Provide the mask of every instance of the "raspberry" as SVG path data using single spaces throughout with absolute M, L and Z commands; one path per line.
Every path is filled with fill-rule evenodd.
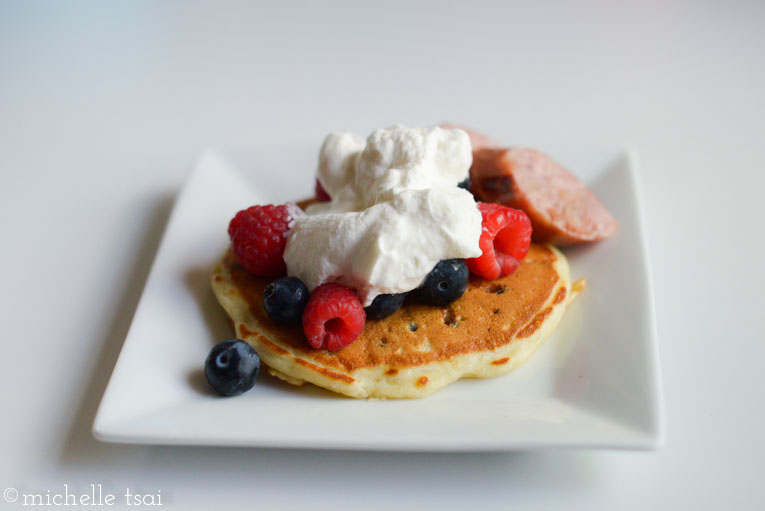
M 229 224 L 228 231 L 235 256 L 245 269 L 259 276 L 279 276 L 286 273 L 286 267 L 283 257 L 287 236 L 294 220 L 300 210 L 293 204 L 277 205 L 255 206 L 238 212 Z
M 474 274 L 484 278 L 490 280 L 513 273 L 527 254 L 530 243 L 532 230 L 531 223 L 528 217 L 523 211 L 492 203 L 476 202 L 482 217 L 482 232 L 479 243 L 482 253 L 480 257 L 466 259 L 469 270 Z
M 315 191 L 316 199 L 320 202 L 327 202 L 332 199 L 323 187 L 317 177 L 315 187 Z
M 354 291 L 349 288 L 336 283 L 326 283 L 316 288 L 311 295 L 303 313 L 303 329 L 306 337 L 311 346 L 317 349 L 339 350 L 356 339 L 364 329 L 366 317 L 364 310 Z

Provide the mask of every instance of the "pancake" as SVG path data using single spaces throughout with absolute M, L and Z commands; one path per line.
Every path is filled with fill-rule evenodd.
M 278 326 L 270 320 L 263 309 L 263 290 L 272 279 L 259 277 L 246 271 L 229 250 L 213 270 L 212 287 L 218 300 L 232 321 L 237 337 L 250 343 L 257 351 L 271 374 L 297 386 L 307 382 L 353 398 L 416 398 L 423 397 L 463 377 L 491 377 L 505 373 L 522 364 L 557 325 L 567 305 L 581 288 L 581 283 L 571 284 L 567 260 L 554 246 L 532 244 L 525 259 L 512 275 L 489 281 L 471 275 L 467 290 L 461 298 L 445 307 L 429 306 L 408 299 L 400 310 L 385 319 L 367 321 L 364 331 L 353 343 L 336 352 L 313 349 L 305 339 L 301 327 Z

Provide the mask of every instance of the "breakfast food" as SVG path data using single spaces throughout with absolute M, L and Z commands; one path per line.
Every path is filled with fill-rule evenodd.
M 207 379 L 214 390 L 223 396 L 236 396 L 252 388 L 260 370 L 260 357 L 251 345 L 241 340 L 228 340 L 217 344 L 210 352 L 205 362 L 204 372 Z
M 607 209 L 585 185 L 563 167 L 538 151 L 524 148 L 505 149 L 482 149 L 475 152 L 471 170 L 472 190 L 480 200 L 498 203 L 525 211 L 531 219 L 535 241 L 552 243 L 561 246 L 603 239 L 614 233 L 617 227 L 617 223 Z
M 532 244 L 524 261 L 513 274 L 491 281 L 471 276 L 464 296 L 445 307 L 430 306 L 413 299 L 384 320 L 368 320 L 359 337 L 342 349 L 335 351 L 313 349 L 305 340 L 301 326 L 280 326 L 270 320 L 262 307 L 263 291 L 270 281 L 244 270 L 230 251 L 214 269 L 212 283 L 217 297 L 234 324 L 236 335 L 255 346 L 270 373 L 292 384 L 312 383 L 335 392 L 358 398 L 409 398 L 422 397 L 462 377 L 488 377 L 506 373 L 524 362 L 557 325 L 567 304 L 580 288 L 572 288 L 567 262 L 561 253 L 551 246 Z
M 618 224 L 609 211 L 579 179 L 562 166 L 537 150 L 526 148 L 505 148 L 497 142 L 477 132 L 466 130 L 470 138 L 473 150 L 473 162 L 470 170 L 471 190 L 478 200 L 501 204 L 524 211 L 532 221 L 534 241 L 564 246 L 585 242 L 601 240 L 610 236 L 617 230 Z
M 366 141 L 348 133 L 329 134 L 321 149 L 315 199 L 301 204 L 254 206 L 236 213 L 228 228 L 232 246 L 213 271 L 212 288 L 232 322 L 237 336 L 255 348 L 269 373 L 297 386 L 307 382 L 356 398 L 420 398 L 462 377 L 487 377 L 502 374 L 523 363 L 556 326 L 568 304 L 582 288 L 583 281 L 572 284 L 565 256 L 552 245 L 532 243 L 532 219 L 522 210 L 478 200 L 468 191 L 486 183 L 484 160 L 476 160 L 474 151 L 472 144 L 493 144 L 459 129 L 393 127 L 375 131 Z M 564 242 L 573 236 L 548 219 Z M 523 187 L 524 195 L 536 200 L 546 195 Z M 571 190 L 572 183 L 560 180 Z

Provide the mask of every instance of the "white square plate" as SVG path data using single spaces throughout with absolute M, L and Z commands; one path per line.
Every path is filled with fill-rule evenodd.
M 658 446 L 662 437 L 661 401 L 651 283 L 637 195 L 635 157 L 627 151 L 579 150 L 548 153 L 572 169 L 593 189 L 620 222 L 620 231 L 608 241 L 567 250 L 573 278 L 587 277 L 587 288 L 570 307 L 556 331 L 526 364 L 506 375 L 486 380 L 461 380 L 422 400 L 353 400 L 310 386 L 294 387 L 264 375 L 250 392 L 235 398 L 217 398 L 207 388 L 201 367 L 211 346 L 234 335 L 209 286 L 209 271 L 227 247 L 226 225 L 236 211 L 253 204 L 299 199 L 313 184 L 313 174 L 292 172 L 251 175 L 236 169 L 217 153 L 206 151 L 178 197 L 130 329 L 97 414 L 93 430 L 96 438 L 108 442 L 429 451 L 497 451 L 559 446 L 649 449 Z

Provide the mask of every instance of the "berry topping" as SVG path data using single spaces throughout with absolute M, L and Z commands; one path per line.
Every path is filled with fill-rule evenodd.
M 402 306 L 407 293 L 401 293 L 397 294 L 382 294 L 375 297 L 371 304 L 364 308 L 367 319 L 382 319 L 391 315 Z
M 265 311 L 271 320 L 278 324 L 287 325 L 299 325 L 302 319 L 303 311 L 309 299 L 309 292 L 305 285 L 299 278 L 290 276 L 281 279 L 271 283 L 264 289 L 264 300 L 263 304 Z
M 426 277 L 421 287 L 416 292 L 418 297 L 424 302 L 431 305 L 444 306 L 456 300 L 462 296 L 467 287 L 469 275 L 468 269 L 463 259 L 448 259 L 440 261 Z
M 291 203 L 277 206 L 272 205 L 260 206 L 253 206 L 245 210 L 239 211 L 229 224 L 228 233 L 230 237 L 234 253 L 244 268 L 257 275 L 264 276 L 279 276 L 286 273 L 286 267 L 283 257 L 287 236 L 292 225 L 294 219 L 299 213 L 299 208 Z
M 528 217 L 523 211 L 492 203 L 476 202 L 482 215 L 482 232 L 479 243 L 482 253 L 478 258 L 465 259 L 468 267 L 472 273 L 485 279 L 490 280 L 513 273 L 517 268 L 526 255 L 530 244 L 532 229 L 531 223 Z
M 471 190 L 471 180 L 470 175 L 463 180 L 457 186 L 466 190 L 469 191 Z
M 304 333 L 311 346 L 317 349 L 328 349 L 332 351 L 338 350 L 349 344 L 357 338 L 363 330 L 365 325 L 365 312 L 355 292 L 349 288 L 336 283 L 326 283 L 316 288 L 311 295 L 304 310 L 302 320 Z
M 320 202 L 327 202 L 332 199 L 323 187 L 317 177 L 315 187 L 315 193 L 316 199 Z
M 213 347 L 206 359 L 204 371 L 208 382 L 215 391 L 224 396 L 235 396 L 247 391 L 253 387 L 260 368 L 260 358 L 256 351 L 247 343 L 241 340 L 226 340 Z

